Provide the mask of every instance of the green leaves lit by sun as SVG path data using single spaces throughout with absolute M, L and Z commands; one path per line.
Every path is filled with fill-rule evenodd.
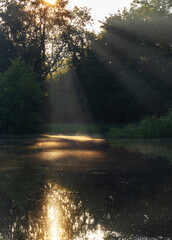
M 56 3 L 56 0 L 45 0 L 45 2 L 53 5 Z

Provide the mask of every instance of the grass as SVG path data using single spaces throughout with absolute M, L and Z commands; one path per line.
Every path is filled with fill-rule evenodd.
M 152 116 L 146 117 L 140 120 L 141 121 L 137 124 L 130 124 L 122 128 L 120 128 L 112 127 L 108 133 L 108 137 L 112 140 L 116 138 L 163 138 L 172 137 L 172 110 L 170 110 L 168 114 L 166 116 L 158 118 L 156 116 Z

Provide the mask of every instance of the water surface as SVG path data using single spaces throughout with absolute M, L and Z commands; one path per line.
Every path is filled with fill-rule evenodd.
M 11 135 L 2 135 L 0 141 L 0 239 L 31 240 L 84 240 L 129 239 L 172 239 L 172 232 L 171 219 L 172 209 L 171 204 L 172 200 L 171 167 L 167 155 L 151 154 L 151 151 L 141 151 L 136 142 L 130 140 L 130 144 L 118 142 L 112 149 L 104 139 L 96 137 L 80 136 L 63 136 L 47 135 L 31 136 L 23 135 L 19 136 Z M 170 150 L 172 145 L 168 140 L 167 145 L 163 145 L 165 151 Z M 147 141 L 146 145 L 146 149 L 151 149 L 152 143 Z

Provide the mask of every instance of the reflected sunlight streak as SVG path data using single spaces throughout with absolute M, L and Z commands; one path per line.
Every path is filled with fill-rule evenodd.
M 48 217 L 47 221 L 48 227 L 48 240 L 61 240 L 60 233 L 61 228 L 59 222 L 59 211 L 57 203 L 55 197 L 48 196 L 48 208 L 47 206 Z
M 105 139 L 100 138 L 96 138 L 82 135 L 69 136 L 65 135 L 53 135 L 45 134 L 42 136 L 50 138 L 64 139 L 68 140 L 81 141 L 88 141 L 101 142 L 105 142 Z
M 89 231 L 91 232 L 88 232 L 86 236 L 88 237 L 88 240 L 104 240 L 105 236 L 103 231 L 101 229 L 99 224 L 98 227 L 97 231 L 93 232 Z
M 94 231 L 95 230 L 91 231 L 90 230 L 86 232 L 86 235 L 78 238 L 75 239 L 77 240 L 84 240 L 82 239 L 89 240 L 105 240 L 105 235 L 103 231 L 100 226 L 101 225 L 98 225 L 98 229 Z
M 116 232 L 110 232 L 102 226 L 100 224 L 96 223 L 93 217 L 85 207 L 84 203 L 74 192 L 67 189 L 63 188 L 56 184 L 48 182 L 45 187 L 45 194 L 44 203 L 35 220 L 35 215 L 30 212 L 28 216 L 21 219 L 17 219 L 12 226 L 12 231 L 13 237 L 7 239 L 19 239 L 14 237 L 18 234 L 22 234 L 23 238 L 21 239 L 34 240 L 105 240 L 110 235 L 116 237 L 121 236 Z M 28 219 L 29 220 L 28 231 L 25 223 Z
M 82 204 L 83 203 L 79 202 L 77 207 L 74 203 L 70 198 L 70 193 L 68 190 L 62 189 L 60 188 L 56 185 L 52 187 L 49 183 L 50 188 L 50 192 L 47 196 L 47 207 L 45 208 L 47 215 L 47 220 L 46 224 L 47 232 L 46 236 L 44 236 L 44 240 L 60 240 L 69 239 L 69 236 L 66 230 L 72 227 L 73 230 L 77 230 L 78 234 L 77 233 L 78 236 L 73 237 L 70 239 L 79 240 L 104 240 L 105 238 L 105 234 L 100 225 L 99 224 L 96 230 L 95 230 L 91 227 L 94 222 L 94 219 L 90 216 L 88 212 L 81 212 L 81 216 L 80 217 L 72 218 L 73 212 L 74 211 L 75 212 L 76 210 L 81 208 Z M 84 226 L 85 231 L 81 230 L 80 226 Z M 71 226 L 68 225 L 70 222 Z M 86 221 L 84 222 L 85 217 Z

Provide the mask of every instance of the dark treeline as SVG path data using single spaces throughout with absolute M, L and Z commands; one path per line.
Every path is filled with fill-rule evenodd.
M 36 123 L 40 123 L 40 116 L 44 122 L 89 121 L 93 120 L 92 115 L 97 122 L 126 123 L 133 121 L 137 121 L 144 116 L 153 115 L 158 116 L 165 115 L 172 106 L 172 39 L 171 24 L 172 16 L 171 11 L 172 5 L 170 0 L 134 0 L 130 9 L 110 16 L 102 23 L 102 31 L 98 34 L 86 31 L 86 24 L 90 22 L 91 18 L 87 9 L 74 8 L 73 10 L 67 10 L 67 1 L 61 0 L 55 5 L 46 4 L 39 0 L 26 0 L 20 1 L 12 0 L 2 2 L 0 13 L 0 130 L 6 132 L 15 132 L 32 130 Z
M 172 53 L 171 49 L 172 45 L 172 39 L 171 24 L 172 16 L 170 10 L 172 5 L 170 1 L 155 1 L 157 0 L 143 1 L 134 1 L 130 11 L 123 10 L 123 14 L 119 13 L 106 19 L 102 26 L 102 32 L 91 41 L 91 43 L 86 50 L 85 55 L 82 59 L 77 59 L 76 64 L 76 68 L 79 78 L 94 114 L 96 115 L 97 119 L 112 122 L 127 122 L 137 120 L 146 115 L 154 115 L 158 116 L 163 115 L 167 112 L 167 109 L 172 107 L 171 103 L 172 97 Z
M 74 55 L 80 56 L 80 50 L 84 45 L 85 25 L 91 21 L 88 9 L 75 7 L 72 11 L 67 8 L 68 1 L 64 0 L 59 0 L 54 5 L 46 3 L 44 0 L 5 0 L 0 2 L 0 130 L 4 132 L 17 132 L 32 131 L 35 126 L 40 123 L 41 109 L 44 109 L 40 102 L 40 97 L 42 97 L 42 101 L 47 92 L 46 88 L 47 84 L 46 80 L 48 75 L 53 75 L 51 74 L 64 65 L 65 59 L 70 59 Z

